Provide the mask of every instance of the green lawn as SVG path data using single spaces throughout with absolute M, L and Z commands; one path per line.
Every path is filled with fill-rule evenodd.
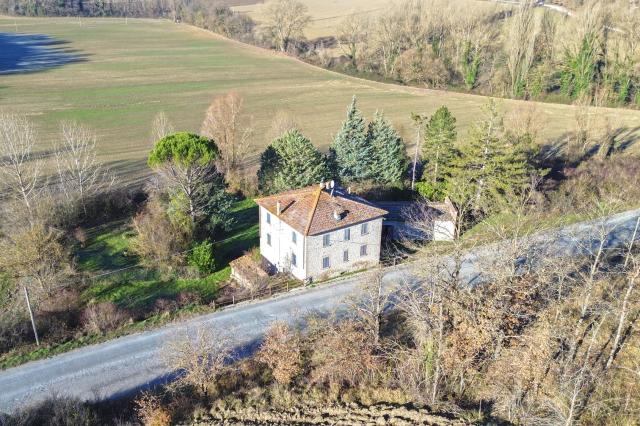
M 79 269 L 86 272 L 100 272 L 117 270 L 131 266 L 137 262 L 137 258 L 129 251 L 129 245 L 131 238 L 136 234 L 130 229 L 128 221 L 117 221 L 90 229 L 86 231 L 88 240 L 86 246 L 78 249 L 77 254 L 77 258 Z
M 219 284 L 229 279 L 230 273 L 229 267 L 225 267 L 203 279 L 183 279 L 172 277 L 163 277 L 153 271 L 149 271 L 136 269 L 129 273 L 119 274 L 114 277 L 98 280 L 87 289 L 83 296 L 88 301 L 111 301 L 123 308 L 130 309 L 150 309 L 158 299 L 174 300 L 181 292 L 199 294 L 202 303 L 209 303 L 214 299 L 219 288 Z
M 34 73 L 3 75 L 0 79 L 0 108 L 29 114 L 38 127 L 42 151 L 49 150 L 56 140 L 59 120 L 79 120 L 97 131 L 100 158 L 110 164 L 127 182 L 148 174 L 145 159 L 151 146 L 150 129 L 153 117 L 163 110 L 178 130 L 198 130 L 208 104 L 214 96 L 233 90 L 245 97 L 245 121 L 255 128 L 251 151 L 258 154 L 266 144 L 265 135 L 276 110 L 285 110 L 296 116 L 303 131 L 319 147 L 326 148 L 339 128 L 352 95 L 358 95 L 363 112 L 369 117 L 377 110 L 384 110 L 408 141 L 413 142 L 410 112 L 430 114 L 442 104 L 448 105 L 457 118 L 461 135 L 478 116 L 487 99 L 481 96 L 397 86 L 362 80 L 316 68 L 291 58 L 228 40 L 190 26 L 156 20 L 92 19 L 62 18 L 0 18 L 0 33 L 47 34 L 61 44 L 54 46 L 84 57 L 82 61 Z M 573 128 L 574 108 L 566 105 L 536 103 L 541 125 L 540 134 L 546 141 L 560 138 Z M 593 113 L 611 117 L 613 126 L 631 129 L 630 140 L 636 140 L 635 130 L 640 123 L 640 111 L 601 109 Z M 505 100 L 502 108 L 510 110 L 524 102 Z M 1 53 L 8 46 L 0 46 Z
M 185 279 L 164 275 L 157 271 L 138 266 L 138 259 L 130 253 L 129 244 L 134 235 L 127 222 L 120 221 L 93 228 L 87 231 L 88 240 L 86 246 L 78 249 L 76 253 L 79 269 L 89 274 L 90 284 L 83 294 L 85 302 L 94 302 L 111 301 L 126 309 L 150 309 L 158 299 L 174 299 L 181 293 L 195 293 L 200 296 L 202 303 L 208 303 L 214 299 L 221 283 L 229 279 L 230 273 L 229 262 L 258 244 L 258 218 L 257 207 L 253 200 L 248 199 L 234 203 L 231 213 L 234 219 L 234 225 L 228 231 L 220 235 L 214 249 L 218 269 L 212 274 L 203 278 Z

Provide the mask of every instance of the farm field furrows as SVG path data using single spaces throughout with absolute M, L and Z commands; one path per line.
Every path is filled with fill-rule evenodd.
M 198 131 L 206 109 L 214 96 L 234 90 L 244 97 L 245 118 L 255 129 L 251 151 L 258 154 L 268 143 L 264 136 L 276 111 L 284 110 L 295 116 L 303 132 L 321 149 L 326 149 L 339 127 L 352 96 L 357 94 L 361 108 L 368 118 L 377 110 L 383 110 L 409 142 L 414 140 L 410 112 L 429 114 L 441 105 L 446 104 L 457 118 L 460 134 L 464 135 L 470 124 L 479 117 L 488 98 L 470 94 L 411 88 L 362 80 L 323 70 L 281 55 L 225 39 L 194 27 L 160 20 L 51 18 L 0 18 L 0 73 L 7 64 L 1 57 L 20 34 L 46 35 L 63 60 L 48 69 L 26 73 L 0 74 L 0 109 L 28 114 L 36 124 L 40 137 L 40 151 L 49 152 L 58 137 L 60 120 L 76 120 L 91 127 L 98 134 L 99 155 L 129 182 L 148 174 L 145 158 L 151 146 L 151 123 L 157 113 L 163 110 L 178 130 Z M 539 117 L 541 138 L 546 142 L 561 138 L 574 127 L 575 108 L 571 106 L 503 100 L 500 105 L 504 111 L 513 111 L 523 105 L 533 105 Z M 620 109 L 593 109 L 593 115 L 607 115 L 614 127 L 626 129 L 625 137 L 634 141 L 640 121 L 640 111 Z M 29 63 L 28 52 L 15 63 Z

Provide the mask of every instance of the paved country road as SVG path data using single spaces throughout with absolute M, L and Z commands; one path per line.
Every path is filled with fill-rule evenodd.
M 277 319 L 293 323 L 312 313 L 326 314 L 345 307 L 344 299 L 357 294 L 359 282 L 367 275 L 358 275 L 313 288 L 293 291 L 267 300 L 234 306 L 219 312 L 201 316 L 179 323 L 76 350 L 50 358 L 0 372 L 0 411 L 10 412 L 20 407 L 43 400 L 54 395 L 76 397 L 87 400 L 95 400 L 123 396 L 145 387 L 170 380 L 173 374 L 164 366 L 160 355 L 162 349 L 173 336 L 202 326 L 225 330 L 232 336 L 231 344 L 242 354 L 247 352 L 258 342 L 271 322 Z M 627 243 L 637 226 L 640 210 L 633 210 L 601 220 L 580 223 L 558 230 L 532 237 L 537 254 L 544 252 L 546 256 L 566 255 L 586 250 L 599 242 L 593 238 L 597 229 L 607 228 L 607 247 L 619 247 Z M 472 282 L 477 279 L 482 265 L 488 263 L 504 246 L 503 242 L 477 248 L 466 256 L 463 266 L 463 279 Z M 408 264 L 385 270 L 384 281 L 408 284 L 417 282 L 411 270 L 418 264 Z

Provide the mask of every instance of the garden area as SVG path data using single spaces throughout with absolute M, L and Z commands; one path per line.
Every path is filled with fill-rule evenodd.
M 0 355 L 0 368 L 6 368 L 112 338 L 166 323 L 189 315 L 209 312 L 216 309 L 216 300 L 221 291 L 227 295 L 237 290 L 229 288 L 230 272 L 229 262 L 258 245 L 257 207 L 251 199 L 234 200 L 231 210 L 232 224 L 213 244 L 213 251 L 216 261 L 215 270 L 207 275 L 188 277 L 144 265 L 130 247 L 135 237 L 130 221 L 119 220 L 84 230 L 77 229 L 75 233 L 76 244 L 73 252 L 81 278 L 74 285 L 64 290 L 67 306 L 44 307 L 35 320 L 42 338 L 40 346 L 36 346 L 35 342 L 22 344 Z

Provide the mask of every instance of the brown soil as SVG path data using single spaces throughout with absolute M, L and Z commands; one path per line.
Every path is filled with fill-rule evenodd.
M 382 404 L 371 406 L 362 406 L 355 404 L 337 406 L 311 407 L 295 407 L 288 409 L 279 409 L 257 410 L 253 408 L 246 408 L 238 410 L 212 410 L 211 414 L 206 418 L 193 422 L 190 426 L 221 425 L 235 426 L 244 425 L 259 426 L 266 425 L 390 425 L 464 425 L 470 423 L 433 414 L 426 409 L 420 408 Z

